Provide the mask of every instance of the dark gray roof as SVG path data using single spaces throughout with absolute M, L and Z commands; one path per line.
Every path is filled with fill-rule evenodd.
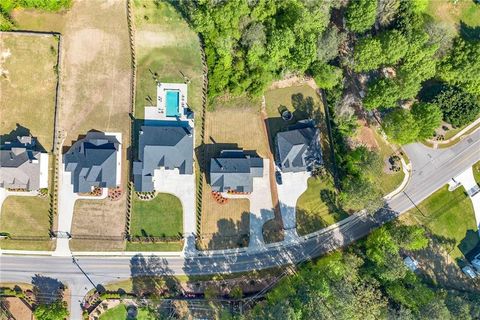
M 154 170 L 163 167 L 170 170 L 175 168 L 179 169 L 180 174 L 193 174 L 193 128 L 178 126 L 159 126 L 153 126 L 142 126 L 139 135 L 139 161 L 134 162 L 133 167 L 134 180 L 135 190 L 142 192 L 149 192 L 154 191 L 154 186 L 152 180 L 154 174 Z
M 210 164 L 210 183 L 213 191 L 220 192 L 225 192 L 229 190 L 232 190 L 240 192 L 253 192 L 253 177 L 261 177 L 263 174 L 263 159 L 256 157 L 251 157 L 246 155 L 240 150 L 225 150 L 221 152 L 220 157 L 212 158 Z
M 72 173 L 71 182 L 74 188 L 74 192 L 86 193 L 91 191 L 93 187 L 108 188 L 115 187 L 117 183 L 116 181 L 117 169 L 117 152 L 120 147 L 120 143 L 115 136 L 109 136 L 101 132 L 89 132 L 84 139 L 75 142 L 63 158 L 63 162 L 65 165 L 65 170 Z
M 319 136 L 319 130 L 310 125 L 305 127 L 281 132 L 276 134 L 276 161 L 282 172 L 292 172 L 309 171 L 314 163 L 322 163 L 322 157 Z
M 23 137 L 19 137 L 14 141 L 2 142 L 0 149 L 0 187 L 5 188 L 35 190 L 39 190 L 40 180 L 40 152 L 35 150 L 35 140 L 28 136 Z

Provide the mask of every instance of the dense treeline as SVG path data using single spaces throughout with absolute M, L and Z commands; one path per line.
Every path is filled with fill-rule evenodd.
M 244 319 L 402 319 L 478 319 L 480 315 L 480 295 L 443 289 L 422 276 L 416 274 L 406 268 L 403 261 L 404 253 L 424 248 L 429 244 L 424 230 L 419 226 L 389 225 L 375 231 L 364 241 L 343 252 L 336 252 L 304 267 L 295 275 L 284 279 L 267 295 L 266 300 L 258 304 Z
M 326 29 L 330 19 L 330 9 L 337 1 L 311 1 L 291 0 L 283 1 L 267 0 L 251 1 L 237 0 L 212 2 L 208 1 L 184 1 L 182 6 L 193 26 L 203 36 L 209 70 L 209 98 L 228 92 L 237 96 L 246 92 L 255 95 L 261 94 L 267 85 L 274 79 L 287 72 L 295 72 L 304 73 L 321 53 L 323 59 L 331 59 L 336 56 L 337 49 L 335 45 L 336 35 Z M 325 42 L 331 45 L 329 48 L 333 53 L 317 50 L 317 46 L 322 46 Z M 326 70 L 319 68 L 319 72 L 323 74 L 333 70 Z
M 37 9 L 48 11 L 57 11 L 66 8 L 70 7 L 72 0 L 0 0 L 0 30 L 9 30 L 13 28 L 15 24 L 11 16 L 12 10 L 16 8 Z

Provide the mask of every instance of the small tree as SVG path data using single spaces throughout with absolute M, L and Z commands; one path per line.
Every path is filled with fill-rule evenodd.
M 230 296 L 231 297 L 235 299 L 241 299 L 243 296 L 243 292 L 242 288 L 239 285 L 235 285 L 231 290 L 229 294 Z
M 310 66 L 310 72 L 314 79 L 318 87 L 325 89 L 331 89 L 340 83 L 343 77 L 342 69 L 331 65 L 321 63 L 317 61 Z
M 210 285 L 205 288 L 204 293 L 205 299 L 210 300 L 212 300 L 218 297 L 219 293 L 218 289 L 214 286 Z

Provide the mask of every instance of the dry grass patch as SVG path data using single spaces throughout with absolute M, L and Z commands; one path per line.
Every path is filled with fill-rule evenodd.
M 202 205 L 201 234 L 199 244 L 200 249 L 224 249 L 248 246 L 249 234 L 249 217 L 250 203 L 248 199 L 229 199 L 225 204 L 218 204 L 211 195 L 211 187 L 205 184 L 203 192 Z
M 48 199 L 36 197 L 10 196 L 5 199 L 1 209 L 0 222 L 0 232 L 4 232 L 8 233 L 13 237 L 24 237 L 26 240 L 0 240 L 0 246 L 3 249 L 46 250 L 52 250 L 54 246 L 54 242 L 49 239 L 49 213 L 50 205 Z
M 125 246 L 123 239 L 126 215 L 125 210 L 125 204 L 126 194 L 124 193 L 120 199 L 116 201 L 112 201 L 107 199 L 101 200 L 77 200 L 74 211 L 74 215 L 72 225 L 72 239 L 70 243 L 72 250 L 81 251 L 98 251 L 123 250 Z M 90 240 L 86 238 L 93 238 Z

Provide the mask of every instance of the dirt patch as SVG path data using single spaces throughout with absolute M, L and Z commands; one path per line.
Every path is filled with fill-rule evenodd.
M 360 120 L 358 121 L 359 125 L 359 128 L 358 128 L 356 136 L 352 139 L 356 145 L 363 145 L 367 147 L 368 149 L 373 150 L 377 150 L 379 149 L 379 145 L 376 139 L 374 129 L 372 129 L 364 120 Z
M 284 88 L 298 86 L 304 85 L 305 84 L 312 88 L 312 89 L 317 90 L 318 88 L 315 82 L 312 78 L 302 77 L 297 76 L 295 75 L 296 76 L 291 76 L 284 79 L 273 82 L 268 89 L 269 90 Z
M 142 47 L 147 48 L 156 48 L 171 45 L 177 42 L 178 40 L 172 33 L 168 32 L 160 32 L 145 30 L 136 33 L 136 44 Z
M 125 210 L 125 206 L 126 194 L 124 193 L 118 201 L 112 201 L 108 199 L 100 200 L 77 200 L 74 211 L 74 215 L 72 223 L 72 233 L 71 248 L 78 251 L 89 250 L 95 251 L 102 250 L 124 250 L 124 245 L 123 236 L 124 232 L 126 215 Z

